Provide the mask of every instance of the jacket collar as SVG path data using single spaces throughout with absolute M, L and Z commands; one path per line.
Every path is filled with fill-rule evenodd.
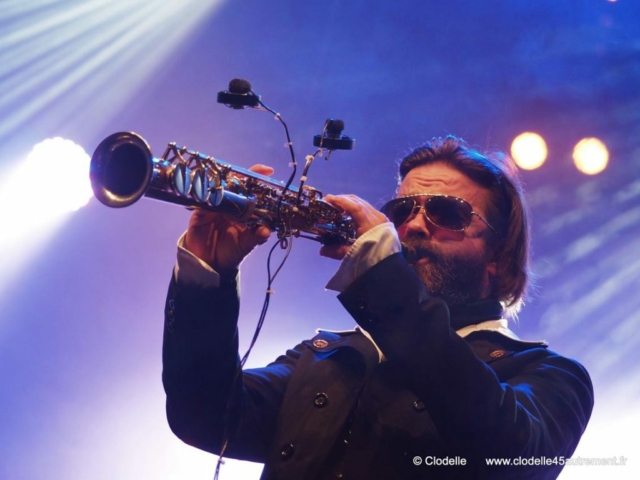
M 525 345 L 533 345 L 546 346 L 546 341 L 524 341 L 508 328 L 508 321 L 502 318 L 504 311 L 500 301 L 493 299 L 484 299 L 477 302 L 461 305 L 449 306 L 451 326 L 460 337 L 466 337 L 474 332 L 485 331 L 490 331 L 498 333 L 507 338 Z M 316 330 L 320 337 L 325 337 L 330 343 L 330 349 L 328 344 L 323 346 L 319 349 L 312 347 L 316 351 L 327 349 L 327 353 L 346 344 L 353 344 L 354 340 L 361 342 L 366 339 L 363 343 L 369 347 L 373 346 L 379 363 L 385 361 L 384 355 L 372 338 L 369 333 L 357 325 L 354 330 L 335 331 L 320 329 Z M 351 336 L 358 331 L 363 334 L 361 338 Z M 370 361 L 374 352 L 370 351 L 368 356 Z

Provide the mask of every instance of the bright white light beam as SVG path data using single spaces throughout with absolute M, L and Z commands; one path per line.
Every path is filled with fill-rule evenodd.
M 97 129 L 130 100 L 158 71 L 162 64 L 213 10 L 222 4 L 224 0 L 186 0 L 182 2 L 167 2 L 163 0 L 133 0 L 126 2 L 114 2 L 110 0 L 88 0 L 63 7 L 54 4 L 42 11 L 35 11 L 23 19 L 17 6 L 7 8 L 7 15 L 15 8 L 16 20 L 0 31 L 0 78 L 13 95 L 0 98 L 0 106 L 6 109 L 13 108 L 14 112 L 0 123 L 0 137 L 12 134 L 35 120 L 44 121 L 51 117 L 54 122 L 64 121 L 67 126 L 76 125 Z
M 0 185 L 0 228 L 0 300 L 3 290 L 3 286 L 46 242 L 70 212 L 74 211 L 85 205 L 93 195 L 89 179 L 89 170 L 90 158 L 83 148 L 71 141 L 58 137 L 45 140 L 34 147 L 27 157 Z

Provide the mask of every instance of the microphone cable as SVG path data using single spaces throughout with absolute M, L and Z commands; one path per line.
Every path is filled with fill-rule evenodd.
M 267 257 L 267 286 L 261 312 L 249 346 L 239 363 L 231 383 L 231 390 L 227 400 L 223 422 L 223 431 L 222 444 L 216 465 L 214 476 L 214 480 L 219 480 L 221 466 L 224 462 L 223 458 L 233 434 L 231 430 L 231 411 L 236 394 L 236 384 L 240 381 L 244 367 L 258 338 L 264 323 L 269 306 L 271 295 L 275 293 L 272 287 L 274 280 L 283 267 L 289 257 L 293 244 L 293 235 L 290 215 L 288 226 L 283 223 L 281 213 L 283 200 L 295 177 L 297 169 L 297 165 L 288 127 L 279 113 L 270 108 L 260 100 L 260 98 L 249 88 L 250 93 L 256 97 L 260 106 L 265 110 L 273 114 L 275 119 L 283 125 L 287 141 L 285 145 L 288 149 L 290 154 L 292 171 L 278 200 L 276 208 L 277 220 L 282 233 L 276 232 L 278 236 Z M 284 257 L 272 275 L 271 270 L 272 255 L 278 245 L 286 251 Z

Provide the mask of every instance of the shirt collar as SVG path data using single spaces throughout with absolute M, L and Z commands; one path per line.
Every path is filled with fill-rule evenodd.
M 450 316 L 450 324 L 453 329 L 457 331 L 471 325 L 476 325 L 489 320 L 498 320 L 503 318 L 504 311 L 501 303 L 495 299 L 483 299 L 476 302 L 466 304 L 449 306 Z

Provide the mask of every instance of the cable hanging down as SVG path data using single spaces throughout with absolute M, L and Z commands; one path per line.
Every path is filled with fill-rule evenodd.
M 242 371 L 258 338 L 265 321 L 271 297 L 275 292 L 272 287 L 274 280 L 283 267 L 289 257 L 293 244 L 294 236 L 305 236 L 295 231 L 291 221 L 300 210 L 303 192 L 309 169 L 315 157 L 322 154 L 324 147 L 328 150 L 327 160 L 333 149 L 353 149 L 355 141 L 341 134 L 344 127 L 344 122 L 328 119 L 325 123 L 321 134 L 314 137 L 314 146 L 319 148 L 312 154 L 306 156 L 306 162 L 301 177 L 296 197 L 291 209 L 294 215 L 287 215 L 288 223 L 283 216 L 283 202 L 295 177 L 297 169 L 297 164 L 288 126 L 279 113 L 268 107 L 252 89 L 251 84 L 245 79 L 233 79 L 229 85 L 229 91 L 218 93 L 218 102 L 235 109 L 254 108 L 267 111 L 273 114 L 275 119 L 281 122 L 285 130 L 286 140 L 285 147 L 289 149 L 292 171 L 278 199 L 276 206 L 276 228 L 277 238 L 270 250 L 267 259 L 267 285 L 262 309 L 253 335 L 247 350 L 240 360 L 232 382 L 232 392 L 227 401 L 222 445 L 215 471 L 214 480 L 218 480 L 221 466 L 224 462 L 223 458 L 233 434 L 231 430 L 231 410 L 235 396 L 237 382 L 241 381 Z M 278 245 L 286 252 L 272 276 L 271 269 L 272 255 Z M 352 231 L 347 243 L 351 243 L 356 235 Z

